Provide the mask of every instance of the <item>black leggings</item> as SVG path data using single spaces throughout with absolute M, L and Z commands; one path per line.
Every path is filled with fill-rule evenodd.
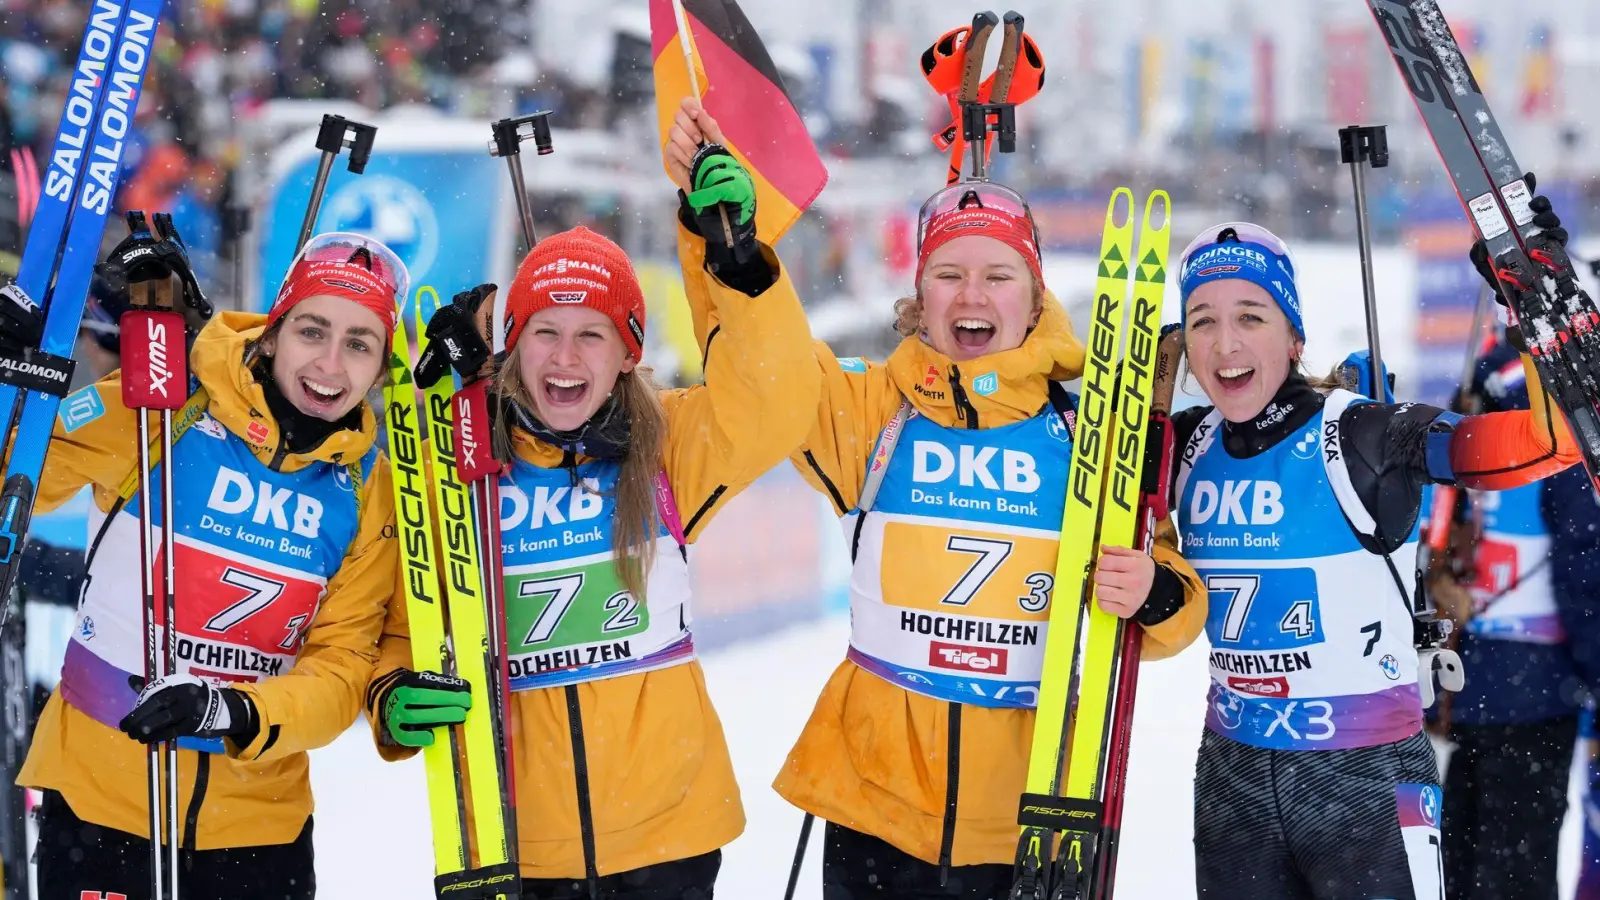
M 823 868 L 823 900 L 935 900 L 939 898 L 959 898 L 963 900 L 1004 900 L 1012 887 L 1013 869 L 1010 864 L 989 864 L 952 866 L 942 884 L 940 866 L 919 859 L 878 838 L 827 822 Z
M 1206 730 L 1199 755 L 1195 785 L 1195 850 L 1198 896 L 1207 900 L 1442 900 L 1439 824 L 1442 798 L 1432 746 L 1422 732 L 1390 744 L 1361 748 L 1321 750 L 1269 750 L 1240 743 Z
M 143 837 L 84 822 L 75 815 L 59 792 L 45 791 L 38 815 L 37 874 L 40 900 L 80 900 L 84 897 L 119 898 L 126 900 L 150 900 L 150 843 Z M 301 834 L 289 844 L 179 852 L 179 895 L 187 900 L 312 900 L 315 894 L 311 820 L 309 816 Z

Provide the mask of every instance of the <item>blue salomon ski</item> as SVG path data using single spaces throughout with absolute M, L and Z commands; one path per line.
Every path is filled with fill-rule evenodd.
M 17 284 L 45 310 L 41 347 L 19 359 L 0 358 L 0 445 L 16 424 L 0 492 L 0 599 L 9 596 L 59 402 L 70 384 L 73 365 L 71 355 L 107 219 L 117 187 L 122 158 L 154 42 L 163 0 L 95 0 L 75 68 L 73 81 L 43 179 L 42 193 L 25 246 Z

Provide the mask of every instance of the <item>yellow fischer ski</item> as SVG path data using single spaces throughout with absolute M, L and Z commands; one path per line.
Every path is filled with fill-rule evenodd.
M 434 880 L 438 898 L 517 900 L 519 893 L 515 848 L 510 845 L 502 800 L 486 659 L 488 648 L 482 586 L 480 550 L 469 493 L 457 476 L 455 443 L 452 428 L 453 379 L 446 376 L 424 391 L 425 415 L 431 446 L 431 478 L 442 546 L 435 573 L 443 578 L 450 639 L 457 675 L 471 686 L 471 705 L 461 729 L 472 814 L 472 843 L 477 855 L 477 866 L 453 873 L 442 873 Z M 419 356 L 427 349 L 426 323 L 441 304 L 437 292 L 426 286 L 418 291 L 414 322 Z
M 1104 819 L 1108 725 L 1123 653 L 1125 621 L 1101 609 L 1090 574 L 1102 544 L 1131 547 L 1136 539 L 1144 481 L 1145 449 L 1170 239 L 1170 200 L 1161 190 L 1148 196 L 1139 228 L 1137 265 L 1134 256 L 1133 195 L 1121 187 L 1113 195 L 1107 211 L 1063 523 L 1028 778 L 1018 815 L 1022 826 L 1012 898 L 1019 900 L 1098 897 L 1090 880 Z M 1117 207 L 1125 198 L 1128 220 L 1117 224 Z M 1065 833 L 1058 855 L 1051 852 L 1056 832 Z M 1075 710 L 1068 724 L 1069 702 Z
M 410 351 L 403 326 L 392 341 L 388 382 L 384 389 L 386 429 L 401 552 L 401 577 L 408 615 L 414 671 L 454 674 L 447 641 L 438 575 L 438 563 L 423 450 L 423 429 L 411 367 Z M 463 871 L 471 864 L 458 756 L 459 734 L 451 727 L 448 742 L 438 741 L 423 750 L 433 839 L 436 876 Z M 405 322 L 404 298 L 397 299 L 397 322 Z M 418 289 L 418 298 L 431 287 Z

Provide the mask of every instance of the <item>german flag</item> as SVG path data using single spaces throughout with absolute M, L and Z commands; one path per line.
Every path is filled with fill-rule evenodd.
M 680 0 L 688 35 L 680 35 L 674 0 L 650 0 L 651 35 L 659 132 L 663 146 L 682 98 L 698 92 L 704 107 L 720 124 L 732 154 L 750 171 L 757 193 L 756 229 L 760 240 L 772 246 L 821 192 L 829 175 L 759 36 L 734 0 Z M 695 65 L 692 82 L 682 42 L 687 42 Z

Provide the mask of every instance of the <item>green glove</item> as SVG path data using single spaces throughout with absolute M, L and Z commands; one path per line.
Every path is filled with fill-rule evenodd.
M 728 204 L 730 221 L 737 226 L 746 226 L 752 221 L 755 211 L 755 188 L 749 173 L 722 145 L 706 144 L 697 153 L 692 163 L 691 180 L 694 189 L 687 194 L 687 200 L 698 217 L 716 212 L 714 208 L 719 203 Z
M 755 279 L 763 289 L 772 279 L 765 265 L 761 265 L 755 226 L 755 189 L 749 172 L 721 145 L 709 143 L 702 146 L 691 162 L 690 177 L 694 190 L 682 195 L 687 219 L 684 225 L 706 239 L 706 265 L 708 270 L 728 283 L 727 278 L 741 279 L 736 273 L 758 268 L 762 276 Z
M 470 686 L 462 679 L 433 672 L 415 672 L 400 668 L 385 678 L 389 682 L 382 690 L 377 705 L 380 717 L 380 740 L 388 746 L 430 747 L 435 741 L 434 729 L 462 723 L 471 704 Z

